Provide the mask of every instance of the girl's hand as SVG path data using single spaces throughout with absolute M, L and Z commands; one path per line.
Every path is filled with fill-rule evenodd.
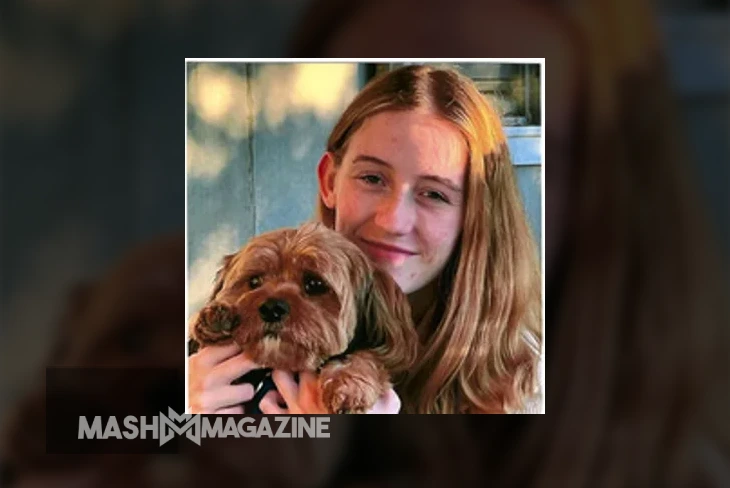
M 233 343 L 228 345 L 205 347 L 188 358 L 189 364 L 188 384 L 189 388 L 189 405 L 191 413 L 214 414 L 244 414 L 241 404 L 252 399 L 254 395 L 253 385 L 247 383 L 232 385 L 231 382 L 252 370 L 261 368 L 242 353 L 238 345 Z
M 272 374 L 272 378 L 278 390 L 272 390 L 263 397 L 260 403 L 260 409 L 265 414 L 291 415 L 304 414 L 328 414 L 321 401 L 321 393 L 318 383 L 318 377 L 312 373 L 300 373 L 299 378 L 299 385 L 295 380 L 293 374 L 287 371 L 275 370 Z M 396 414 L 400 411 L 401 403 L 399 397 L 391 387 L 375 404 L 368 414 Z

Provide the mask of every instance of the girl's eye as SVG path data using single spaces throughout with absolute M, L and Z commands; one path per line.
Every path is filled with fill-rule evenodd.
M 446 196 L 439 192 L 435 191 L 429 191 L 424 191 L 424 195 L 429 199 L 446 203 L 450 203 L 449 199 Z
M 359 179 L 365 182 L 370 185 L 379 185 L 383 184 L 383 180 L 380 176 L 372 174 L 367 174 L 359 177 Z
M 248 283 L 249 287 L 253 290 L 258 288 L 263 285 L 262 284 L 262 278 L 259 276 L 254 276 L 250 278 L 249 277 Z

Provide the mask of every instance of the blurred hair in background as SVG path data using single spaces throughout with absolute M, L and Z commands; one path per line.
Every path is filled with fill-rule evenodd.
M 287 486 L 440 486 L 446 484 L 508 486 L 730 486 L 728 310 L 728 215 L 729 108 L 728 1 L 589 1 L 571 3 L 521 2 L 493 5 L 489 2 L 288 0 L 127 2 L 108 0 L 96 2 L 5 2 L 0 8 L 0 138 L 2 235 L 0 313 L 0 418 L 5 426 L 2 442 L 3 471 L 20 486 L 35 482 L 96 486 L 103 479 L 154 486 L 212 481 Z M 184 103 L 185 57 L 309 56 L 546 57 L 546 355 L 548 395 L 545 417 L 487 419 L 465 418 L 361 420 L 342 430 L 337 455 L 322 444 L 313 471 L 310 443 L 290 443 L 285 456 L 277 443 L 214 443 L 173 458 L 109 456 L 84 459 L 44 459 L 43 431 L 32 418 L 43 418 L 43 367 L 73 356 L 75 367 L 109 361 L 119 366 L 139 365 L 154 357 L 155 364 L 183 369 L 183 356 L 166 352 L 178 326 L 182 344 L 185 329 L 184 290 Z M 119 388 L 120 400 L 134 394 Z M 238 466 L 242 458 L 262 461 Z

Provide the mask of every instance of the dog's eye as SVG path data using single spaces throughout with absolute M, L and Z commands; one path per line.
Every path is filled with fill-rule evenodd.
M 305 273 L 303 283 L 304 289 L 307 294 L 311 296 L 321 295 L 327 292 L 329 289 L 326 283 L 322 279 L 315 275 L 310 273 Z
M 263 283 L 262 278 L 259 276 L 254 276 L 250 278 L 249 277 L 248 284 L 251 289 L 255 289 L 261 287 Z

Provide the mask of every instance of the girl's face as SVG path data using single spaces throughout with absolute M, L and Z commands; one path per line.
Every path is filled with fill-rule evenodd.
M 443 269 L 455 246 L 462 227 L 468 152 L 464 138 L 454 125 L 424 110 L 383 112 L 368 118 L 350 139 L 340 167 L 335 167 L 333 156 L 327 152 L 320 162 L 318 170 L 321 196 L 326 206 L 336 211 L 335 229 L 353 241 L 376 263 L 391 275 L 405 294 L 416 292 L 433 281 Z

